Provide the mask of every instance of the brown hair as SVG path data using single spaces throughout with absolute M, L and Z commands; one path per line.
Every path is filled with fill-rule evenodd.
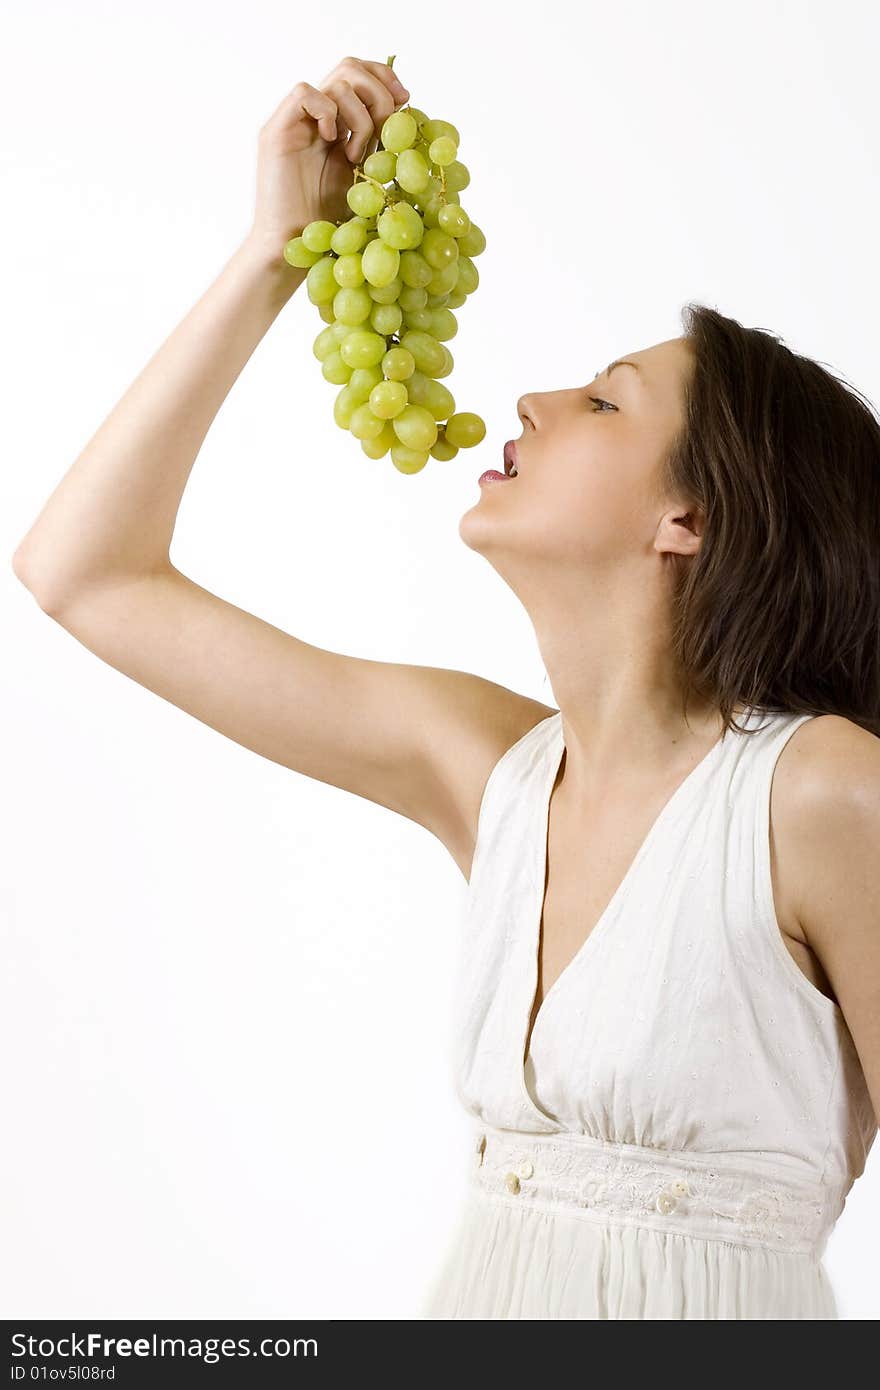
M 788 348 L 771 331 L 747 327 L 699 303 L 688 303 L 681 314 L 685 340 L 694 354 L 693 375 L 686 388 L 686 423 L 667 460 L 661 484 L 666 495 L 682 494 L 703 510 L 706 525 L 696 557 L 673 556 L 673 641 L 687 687 L 720 710 L 725 737 L 738 703 L 757 709 L 844 716 L 880 737 L 880 420 L 869 401 L 825 366 Z

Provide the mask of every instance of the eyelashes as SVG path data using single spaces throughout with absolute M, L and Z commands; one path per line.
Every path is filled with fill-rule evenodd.
M 608 406 L 611 410 L 616 411 L 617 407 L 611 403 L 600 398 L 592 396 L 588 396 L 588 400 L 602 406 Z M 600 411 L 595 411 L 592 413 L 604 413 Z

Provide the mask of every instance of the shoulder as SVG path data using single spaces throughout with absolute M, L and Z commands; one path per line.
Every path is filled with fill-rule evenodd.
M 822 959 L 823 923 L 827 923 L 827 914 L 820 914 L 819 904 L 838 891 L 833 881 L 842 866 L 867 855 L 877 856 L 880 827 L 880 739 L 851 720 L 835 715 L 820 715 L 800 725 L 784 745 L 777 762 L 772 783 L 772 835 L 779 854 L 780 895 L 786 933 L 811 948 Z
M 795 731 L 782 753 L 792 751 L 781 774 L 784 835 L 796 920 L 806 943 L 818 959 L 833 988 L 856 1047 L 877 1114 L 880 1119 L 880 738 L 844 717 L 826 715 L 807 722 Z
M 775 780 L 784 792 L 787 813 L 806 829 L 821 822 L 826 832 L 834 833 L 835 824 L 860 807 L 867 809 L 871 805 L 880 812 L 880 738 L 847 718 L 829 713 L 808 720 L 797 729 L 782 751 Z
M 778 760 L 773 785 L 773 827 L 780 846 L 787 905 L 793 932 L 815 953 L 838 992 L 843 971 L 858 968 L 859 949 L 867 945 L 866 934 L 880 947 L 880 738 L 847 718 L 824 714 L 802 724 L 786 743 Z
M 467 708 L 463 709 L 438 754 L 443 763 L 442 781 L 451 790 L 452 808 L 442 829 L 434 829 L 465 878 L 469 880 L 484 792 L 494 767 L 506 753 L 538 724 L 559 712 L 556 708 L 494 683 L 483 681 Z

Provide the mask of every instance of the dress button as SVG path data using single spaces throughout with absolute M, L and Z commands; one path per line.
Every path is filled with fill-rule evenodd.
M 514 1171 L 506 1174 L 505 1181 L 508 1190 L 513 1194 L 517 1194 L 520 1189 L 520 1184 L 519 1179 Z
M 531 1161 L 527 1160 L 523 1160 L 519 1165 L 517 1170 L 520 1177 L 524 1179 L 528 1179 L 532 1177 L 534 1172 L 534 1167 Z
M 682 1179 L 680 1179 L 672 1184 L 672 1191 L 680 1195 L 688 1195 L 689 1189 L 687 1182 Z
M 677 1205 L 676 1198 L 667 1191 L 663 1191 L 658 1196 L 656 1200 L 656 1209 L 663 1214 L 668 1214 L 672 1212 Z

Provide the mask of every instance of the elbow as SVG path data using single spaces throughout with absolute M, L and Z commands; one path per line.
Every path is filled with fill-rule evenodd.
M 12 557 L 12 569 L 15 576 L 26 588 L 31 589 L 31 581 L 29 575 L 30 567 L 23 546 L 19 545 Z
M 12 570 L 18 580 L 31 594 L 41 609 L 47 613 L 51 613 L 53 602 L 50 598 L 44 581 L 40 579 L 38 568 L 34 565 L 32 557 L 28 556 L 23 546 L 19 546 L 14 553 L 12 559 Z

